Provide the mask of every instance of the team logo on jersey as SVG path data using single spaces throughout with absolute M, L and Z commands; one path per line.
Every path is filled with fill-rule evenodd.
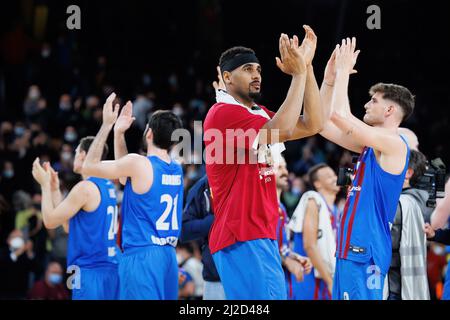
M 260 180 L 265 180 L 265 182 L 269 182 L 272 181 L 271 175 L 272 176 L 274 176 L 274 172 L 273 167 L 261 167 L 259 170 L 259 176 Z

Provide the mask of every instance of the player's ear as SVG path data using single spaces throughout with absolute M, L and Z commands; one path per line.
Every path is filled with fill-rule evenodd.
M 82 160 L 84 161 L 87 155 L 87 152 L 83 150 L 80 150 L 79 155 L 81 159 Z
M 389 104 L 386 111 L 386 116 L 390 116 L 395 113 L 398 108 L 398 107 L 392 104 Z
M 222 75 L 224 83 L 226 84 L 230 84 L 231 82 L 231 72 L 227 71 L 224 71 Z
M 148 128 L 146 135 L 146 140 L 153 140 L 153 133 L 151 128 Z
M 411 179 L 414 174 L 414 170 L 412 168 L 408 168 L 406 172 L 405 179 Z

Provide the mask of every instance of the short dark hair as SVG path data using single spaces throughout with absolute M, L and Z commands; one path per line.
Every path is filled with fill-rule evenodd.
M 255 54 L 254 50 L 251 49 L 246 47 L 240 46 L 236 46 L 231 48 L 230 48 L 223 52 L 220 57 L 219 61 L 219 65 L 221 68 L 224 64 L 238 55 L 248 53 Z
M 330 167 L 326 164 L 324 163 L 320 163 L 316 165 L 315 165 L 308 170 L 307 174 L 309 182 L 309 183 L 314 190 L 316 190 L 314 184 L 318 179 L 318 171 L 323 168 Z
M 146 132 L 144 133 L 146 136 L 148 129 L 152 129 L 153 137 L 153 144 L 159 148 L 163 149 L 168 150 L 177 142 L 172 140 L 172 133 L 177 129 L 182 128 L 182 123 L 179 117 L 171 111 L 167 110 L 156 110 L 150 117 L 147 126 L 148 126 Z
M 402 121 L 406 120 L 412 113 L 414 109 L 415 101 L 415 96 L 405 87 L 400 85 L 392 84 L 381 83 L 377 83 L 370 88 L 369 93 L 371 96 L 378 92 L 383 94 L 383 99 L 388 99 L 396 103 L 401 107 L 403 114 Z
M 419 151 L 413 150 L 411 150 L 408 168 L 413 170 L 414 172 L 411 178 L 410 179 L 410 185 L 413 186 L 418 182 L 419 177 L 423 176 L 426 170 L 427 164 L 427 159 L 425 155 Z
M 79 147 L 80 145 L 80 151 L 85 151 L 86 153 L 88 152 L 91 145 L 95 138 L 94 136 L 86 136 L 80 140 Z M 102 155 L 102 160 L 106 159 L 108 155 L 109 149 L 107 144 L 105 142 Z

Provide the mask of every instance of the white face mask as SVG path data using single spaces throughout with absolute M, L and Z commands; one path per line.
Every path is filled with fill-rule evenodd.
M 62 152 L 61 155 L 61 159 L 65 161 L 70 161 L 72 158 L 72 153 L 70 152 Z
M 14 237 L 10 242 L 10 246 L 12 250 L 16 250 L 21 248 L 23 247 L 25 243 L 23 238 L 21 237 Z

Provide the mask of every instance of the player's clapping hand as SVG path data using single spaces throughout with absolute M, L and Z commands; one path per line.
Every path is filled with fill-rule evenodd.
M 32 170 L 32 174 L 34 178 L 42 187 L 47 186 L 51 187 L 50 186 L 51 180 L 51 173 L 49 170 L 47 171 L 41 166 L 39 158 L 36 158 L 34 162 L 33 163 Z
M 354 36 L 351 40 L 350 38 L 343 39 L 341 45 L 337 45 L 335 49 L 336 51 L 335 56 L 336 72 L 341 70 L 350 74 L 358 72 L 354 69 L 360 50 L 355 51 L 356 47 L 356 39 Z
M 58 174 L 51 166 L 49 162 L 44 162 L 43 165 L 44 170 L 49 171 L 50 171 L 51 179 L 50 183 L 51 189 L 52 191 L 56 191 L 59 190 L 60 186 L 60 184 Z
M 107 99 L 103 107 L 103 124 L 112 127 L 116 121 L 118 117 L 119 109 L 119 104 L 114 104 L 114 101 L 116 97 L 116 95 L 113 91 Z
M 216 91 L 220 89 L 226 91 L 226 87 L 222 77 L 221 70 L 219 66 L 216 67 L 217 73 L 217 81 L 213 81 L 212 85 Z
M 304 277 L 304 269 L 302 265 L 298 260 L 293 258 L 289 256 L 285 259 L 284 263 L 288 271 L 295 276 L 297 282 L 299 282 L 303 281 Z
M 427 238 L 433 238 L 435 235 L 435 231 L 431 226 L 429 223 L 425 223 L 424 228 L 424 233 L 426 234 Z
M 312 270 L 313 265 L 312 265 L 311 261 L 308 257 L 298 256 L 298 260 L 301 264 L 304 270 L 305 275 L 306 274 L 310 274 Z
M 303 27 L 306 33 L 304 38 L 300 47 L 302 53 L 305 59 L 305 62 L 307 66 L 311 65 L 314 57 L 317 45 L 317 37 L 311 27 L 307 25 L 303 25 Z
M 295 36 L 291 39 L 285 34 L 281 34 L 279 41 L 279 45 L 280 57 L 276 57 L 276 63 L 280 70 L 287 74 L 294 76 L 304 74 L 306 71 L 306 63 L 304 54 L 304 50 L 299 47 L 299 41 L 297 36 Z
M 334 85 L 335 80 L 336 76 L 336 56 L 337 48 L 335 48 L 332 53 L 327 63 L 324 73 L 324 79 L 325 83 L 331 86 Z
M 128 130 L 135 119 L 136 118 L 132 116 L 132 105 L 131 101 L 128 101 L 122 109 L 120 113 L 119 117 L 118 117 L 114 127 L 114 132 L 117 133 L 123 134 L 126 130 Z

